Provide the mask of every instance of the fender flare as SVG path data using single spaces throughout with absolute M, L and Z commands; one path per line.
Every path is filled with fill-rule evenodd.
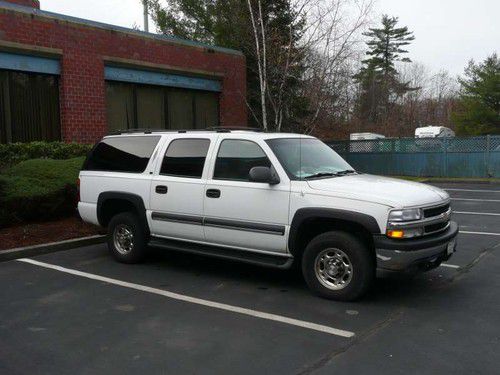
M 296 252 L 295 245 L 299 236 L 299 229 L 306 221 L 313 219 L 330 219 L 341 220 L 347 222 L 351 222 L 360 225 L 373 235 L 381 233 L 380 228 L 375 218 L 369 215 L 357 212 L 339 209 L 323 208 L 301 208 L 296 211 L 291 223 L 288 241 L 288 246 L 289 250 L 293 255 Z
M 138 214 L 139 219 L 144 227 L 149 233 L 149 227 L 146 215 L 146 211 L 144 202 L 142 198 L 138 195 L 130 193 L 115 191 L 110 191 L 108 192 L 104 192 L 99 195 L 97 203 L 97 219 L 101 226 L 103 226 L 104 220 L 104 214 L 102 210 L 104 203 L 110 200 L 123 200 L 131 203 L 135 208 Z

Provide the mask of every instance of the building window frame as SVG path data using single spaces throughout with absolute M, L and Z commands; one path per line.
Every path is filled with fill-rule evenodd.
M 196 129 L 204 129 L 208 127 L 215 127 L 220 125 L 220 92 L 189 89 L 137 83 L 129 82 L 106 80 L 106 115 L 107 129 L 112 132 L 121 130 L 145 128 L 152 128 L 148 126 L 140 126 L 139 115 L 138 92 L 140 88 L 152 88 L 160 90 L 163 96 L 164 114 L 163 127 L 160 129 L 173 130 Z M 131 90 L 132 100 L 132 109 L 133 113 L 131 117 L 132 125 L 127 128 L 113 126 L 110 122 L 110 115 L 109 111 L 110 99 L 110 88 L 114 85 L 122 85 L 122 88 Z M 177 92 L 181 95 L 189 95 L 191 114 L 191 120 L 188 128 L 180 128 L 172 123 L 172 95 Z M 214 98 L 215 106 L 213 116 L 215 120 L 213 124 L 207 124 L 203 126 L 197 123 L 198 113 L 201 110 L 197 104 L 197 99 L 209 94 Z
M 60 102 L 60 75 L 29 71 L 22 71 L 6 69 L 0 69 L 0 143 L 26 142 L 37 141 L 60 141 L 62 137 Z M 26 85 L 23 90 L 21 80 Z M 20 96 L 22 100 L 18 100 Z

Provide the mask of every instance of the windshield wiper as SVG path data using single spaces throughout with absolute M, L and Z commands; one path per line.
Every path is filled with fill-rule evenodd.
M 311 179 L 325 177 L 333 177 L 337 176 L 337 173 L 327 172 L 322 172 L 318 173 L 304 177 L 304 179 Z
M 303 178 L 306 179 L 310 179 L 326 177 L 335 177 L 342 176 L 353 173 L 357 173 L 356 172 L 355 170 L 342 170 L 344 171 L 332 172 L 323 172 L 317 173 Z
M 339 176 L 355 173 L 358 173 L 354 170 L 344 170 L 342 171 L 336 172 L 335 174 Z

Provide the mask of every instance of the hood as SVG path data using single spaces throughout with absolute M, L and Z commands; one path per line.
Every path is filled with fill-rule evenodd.
M 324 192 L 329 195 L 334 196 L 339 196 L 383 204 L 394 207 L 407 207 L 436 204 L 448 199 L 449 195 L 444 191 L 438 188 L 428 185 L 420 183 L 379 176 L 364 174 L 357 174 L 323 179 L 309 180 L 307 182 L 311 189 Z

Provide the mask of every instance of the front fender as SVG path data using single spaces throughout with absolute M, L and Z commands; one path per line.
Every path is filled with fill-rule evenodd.
M 294 254 L 296 250 L 294 246 L 297 242 L 301 225 L 312 219 L 333 219 L 360 225 L 373 235 L 382 233 L 381 232 L 380 228 L 375 218 L 369 215 L 357 212 L 339 209 L 327 208 L 302 208 L 297 210 L 292 220 L 288 242 L 288 247 L 291 253 Z

